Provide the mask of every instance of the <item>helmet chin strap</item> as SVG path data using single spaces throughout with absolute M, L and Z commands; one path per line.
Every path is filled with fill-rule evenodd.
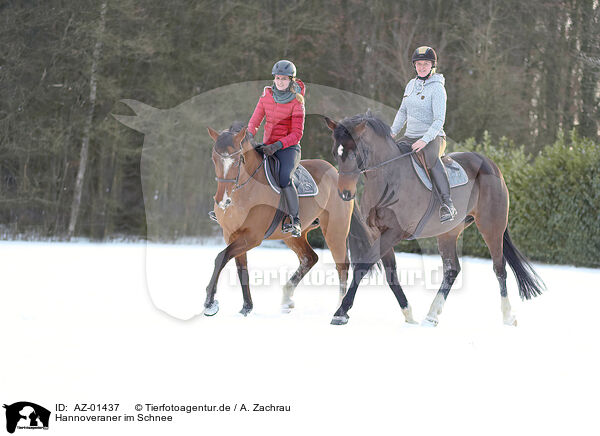
M 434 66 L 426 76 L 419 76 L 417 71 L 417 78 L 424 81 L 428 79 L 431 75 L 435 73 L 435 68 Z M 416 68 L 415 66 L 415 70 L 416 72 Z

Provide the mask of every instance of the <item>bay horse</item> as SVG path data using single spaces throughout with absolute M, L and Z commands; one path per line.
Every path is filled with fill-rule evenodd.
M 376 261 L 382 260 L 390 285 L 402 309 L 406 308 L 408 303 L 398 280 L 393 247 L 402 240 L 437 237 L 439 251 L 443 261 L 443 280 L 423 324 L 436 327 L 444 304 L 460 269 L 457 251 L 457 240 L 463 230 L 474 222 L 483 237 L 491 255 L 494 271 L 500 286 L 501 306 L 504 324 L 516 326 L 517 322 L 508 299 L 506 283 L 506 261 L 511 266 L 516 278 L 521 299 L 529 299 L 542 293 L 545 286 L 528 261 L 513 244 L 508 231 L 509 192 L 499 168 L 491 159 L 474 152 L 456 152 L 448 155 L 465 169 L 468 177 L 466 184 L 452 188 L 451 193 L 458 214 L 453 221 L 441 224 L 433 213 L 419 225 L 428 210 L 432 193 L 425 188 L 414 171 L 410 157 L 414 152 L 401 153 L 390 133 L 390 126 L 368 112 L 336 122 L 324 116 L 326 124 L 332 130 L 333 144 L 332 151 L 337 159 L 339 169 L 338 188 L 339 197 L 347 201 L 353 201 L 359 176 L 365 174 L 364 188 L 360 206 L 362 215 L 366 217 L 369 234 L 356 254 L 351 251 L 353 270 L 352 282 L 331 322 L 335 325 L 346 324 L 359 283 Z
M 235 258 L 244 301 L 240 313 L 246 317 L 253 308 L 248 277 L 246 252 L 261 244 L 278 208 L 280 197 L 270 186 L 267 180 L 263 163 L 263 155 L 256 150 L 254 140 L 247 132 L 247 128 L 235 123 L 227 130 L 218 132 L 208 126 L 208 132 L 214 141 L 212 156 L 218 183 L 214 201 L 214 212 L 221 227 L 227 247 L 217 255 L 212 276 L 206 289 L 207 293 L 204 312 L 207 317 L 218 313 L 218 302 L 215 298 L 219 274 L 230 259 Z M 301 164 L 308 170 L 318 185 L 317 196 L 299 198 L 299 211 L 302 228 L 301 237 L 293 238 L 290 233 L 283 233 L 279 225 L 267 240 L 281 240 L 298 255 L 300 265 L 283 288 L 282 311 L 287 312 L 295 306 L 292 298 L 294 290 L 303 277 L 318 262 L 318 256 L 307 241 L 307 232 L 320 226 L 335 263 L 339 278 L 340 302 L 346 290 L 349 265 L 349 252 L 346 241 L 351 223 L 355 203 L 343 201 L 337 194 L 338 177 L 337 170 L 328 162 L 317 159 L 301 160 Z

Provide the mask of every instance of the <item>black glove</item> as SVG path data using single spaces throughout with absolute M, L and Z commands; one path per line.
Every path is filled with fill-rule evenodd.
M 262 151 L 262 147 L 265 145 L 262 143 L 256 143 L 254 146 L 254 148 L 255 150 L 263 152 Z
M 263 145 L 263 146 L 261 150 L 266 154 L 270 156 L 274 154 L 274 153 L 282 148 L 283 148 L 283 143 L 282 145 L 281 141 L 276 141 L 275 143 L 268 145 Z

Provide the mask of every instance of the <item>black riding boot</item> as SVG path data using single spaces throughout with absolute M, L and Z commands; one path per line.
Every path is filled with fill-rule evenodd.
M 291 231 L 293 237 L 301 237 L 301 226 L 300 221 L 298 216 L 299 212 L 299 201 L 297 192 L 295 187 L 292 182 L 289 185 L 282 189 L 282 194 L 285 198 L 290 216 L 290 223 L 286 223 L 285 220 L 281 230 L 285 233 L 290 233 Z
M 440 218 L 440 222 L 442 223 L 453 220 L 457 213 L 450 196 L 450 188 L 447 174 L 440 159 L 438 159 L 435 165 L 430 170 L 432 181 L 441 197 Z

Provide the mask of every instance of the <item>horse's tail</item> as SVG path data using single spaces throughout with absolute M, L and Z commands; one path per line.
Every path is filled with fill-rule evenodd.
M 539 295 L 546 289 L 544 282 L 537 274 L 528 260 L 515 246 L 511 239 L 507 228 L 504 233 L 503 238 L 503 253 L 504 257 L 513 271 L 515 275 L 518 284 L 520 299 L 530 299 Z
M 359 204 L 355 201 L 351 218 L 349 233 L 347 237 L 347 245 L 349 253 L 350 262 L 353 267 L 364 260 L 364 255 L 370 251 L 372 243 L 370 235 L 365 221 L 360 212 Z M 381 270 L 382 266 L 381 261 L 376 262 L 377 268 Z

